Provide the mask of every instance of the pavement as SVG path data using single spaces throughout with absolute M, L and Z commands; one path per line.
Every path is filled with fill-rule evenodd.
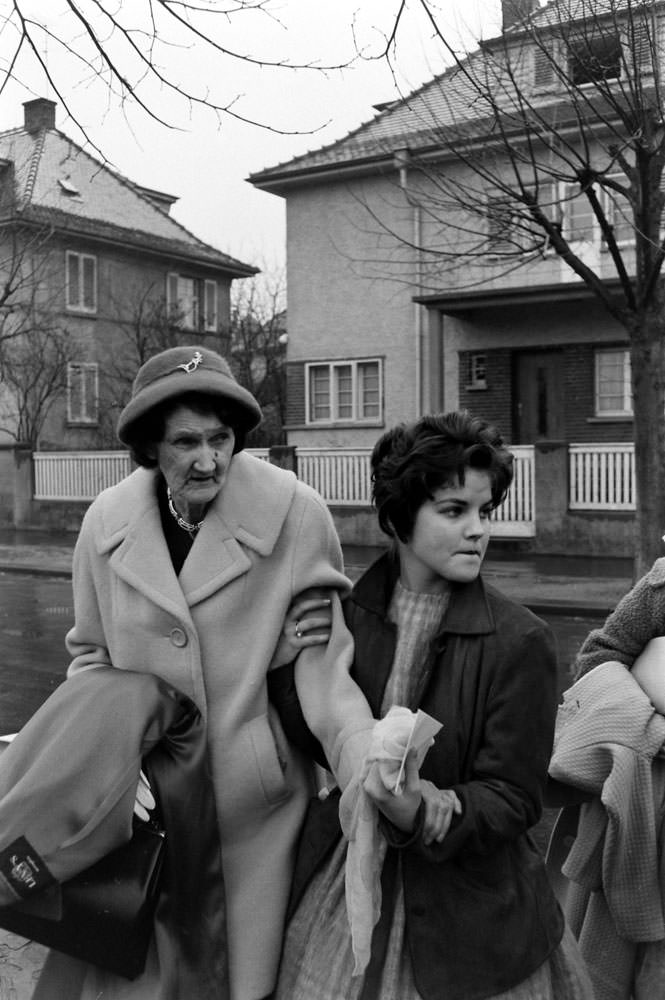
M 547 613 L 607 615 L 632 585 L 632 560 L 606 557 L 536 556 L 511 549 L 500 542 L 492 542 L 483 566 L 483 578 L 508 596 L 538 612 Z M 70 577 L 76 533 L 49 534 L 41 531 L 16 531 L 0 529 L 0 572 L 16 572 L 64 577 Z M 374 547 L 344 546 L 345 567 L 352 580 L 356 579 L 367 565 L 384 550 Z

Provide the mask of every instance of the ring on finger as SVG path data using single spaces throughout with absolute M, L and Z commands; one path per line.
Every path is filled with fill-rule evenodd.
M 300 628 L 300 623 L 298 620 L 295 625 L 295 637 L 298 638 L 302 638 L 302 634 L 303 634 Z

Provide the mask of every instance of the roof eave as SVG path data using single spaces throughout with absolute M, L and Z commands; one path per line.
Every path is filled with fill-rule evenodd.
M 482 289 L 471 291 L 452 290 L 411 297 L 413 302 L 444 313 L 448 315 L 460 315 L 471 311 L 515 305 L 538 304 L 594 299 L 594 292 L 582 281 L 523 286 Z M 620 291 L 620 283 L 618 279 L 604 282 L 611 292 Z
M 65 220 L 58 221 L 53 218 L 40 218 L 41 212 L 46 215 L 47 210 L 36 210 L 34 205 L 27 210 L 8 213 L 0 221 L 0 225 L 23 225 L 33 227 L 48 226 L 53 233 L 62 236 L 77 237 L 96 244 L 129 250 L 160 259 L 176 259 L 194 263 L 198 266 L 226 274 L 233 278 L 250 277 L 259 273 L 260 269 L 223 255 L 219 251 L 221 259 L 217 260 L 210 255 L 197 253 L 196 248 L 191 248 L 163 239 L 160 245 L 156 243 L 154 235 L 137 231 L 135 235 L 130 231 L 123 231 L 116 233 L 103 233 L 100 227 L 95 230 L 94 220 L 86 220 L 88 227 L 81 226 L 78 217 L 68 215 Z M 110 228 L 111 224 L 103 223 L 102 225 Z
M 394 161 L 394 153 L 391 151 L 343 163 L 325 164 L 306 168 L 274 172 L 270 170 L 249 175 L 246 180 L 254 186 L 270 193 L 281 195 L 290 188 L 320 181 L 328 182 L 358 176 L 364 176 L 376 173 L 379 167 L 392 168 Z

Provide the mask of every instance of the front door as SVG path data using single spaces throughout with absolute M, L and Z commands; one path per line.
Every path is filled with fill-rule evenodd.
M 515 354 L 514 400 L 515 404 L 515 444 L 530 444 L 540 439 L 564 439 L 564 396 L 563 359 L 561 351 L 535 351 Z

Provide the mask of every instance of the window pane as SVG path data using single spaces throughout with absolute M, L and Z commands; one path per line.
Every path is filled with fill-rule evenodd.
M 72 421 L 80 421 L 83 408 L 83 384 L 80 366 L 71 363 L 68 367 L 68 418 Z
M 194 280 L 190 278 L 178 277 L 178 305 L 184 327 L 193 330 L 196 326 L 197 304 L 194 285 Z
M 368 362 L 358 364 L 358 411 L 361 418 L 367 419 L 380 417 L 379 374 L 379 362 Z
M 82 257 L 83 273 L 83 300 L 82 304 L 84 308 L 94 310 L 96 302 L 95 285 L 95 280 L 96 262 L 95 258 L 88 256 Z
M 596 366 L 597 380 L 596 393 L 598 414 L 609 413 L 632 413 L 632 406 L 630 382 L 630 366 L 629 351 L 621 351 L 606 351 L 598 352 L 596 356 Z
M 566 204 L 567 228 L 567 235 L 569 240 L 582 240 L 593 241 L 595 230 L 595 217 L 591 206 L 586 197 L 582 195 L 574 196 L 573 192 L 569 190 L 568 195 L 570 199 Z
M 177 274 L 172 273 L 167 276 L 167 307 L 169 311 L 177 309 L 178 299 L 178 278 Z
M 67 267 L 68 271 L 67 278 L 67 301 L 69 306 L 78 307 L 80 303 L 79 266 L 79 254 L 67 254 Z
M 621 68 L 621 46 L 618 34 L 612 35 L 600 35 L 596 38 L 586 37 L 570 44 L 570 71 L 573 81 L 577 85 L 611 79 L 619 79 Z
M 337 417 L 340 419 L 353 419 L 353 390 L 352 369 L 350 365 L 335 366 L 336 401 L 337 407 Z
M 634 239 L 634 227 L 632 219 L 632 210 L 628 200 L 617 193 L 608 191 L 606 195 L 609 220 L 613 226 L 615 239 L 619 242 L 632 242 Z
M 84 366 L 83 376 L 84 394 L 84 402 L 83 419 L 92 422 L 96 422 L 98 417 L 97 382 L 97 367 L 94 363 Z
M 217 287 L 216 282 L 207 280 L 204 282 L 205 298 L 204 307 L 205 311 L 204 322 L 206 330 L 215 330 L 217 326 Z
M 310 421 L 330 420 L 330 373 L 328 365 L 309 368 L 310 388 Z

